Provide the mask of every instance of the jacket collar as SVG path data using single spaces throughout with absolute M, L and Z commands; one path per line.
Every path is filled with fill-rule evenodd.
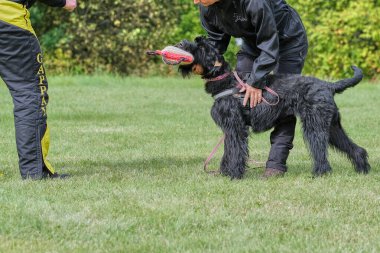
M 220 1 L 211 6 L 212 7 L 214 7 L 220 9 L 226 9 L 236 0 L 220 0 Z

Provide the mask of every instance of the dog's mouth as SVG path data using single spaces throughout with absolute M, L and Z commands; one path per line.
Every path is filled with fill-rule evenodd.
M 179 67 L 179 71 L 182 72 L 183 76 L 188 76 L 190 73 L 204 77 L 207 77 L 215 75 L 222 68 L 223 64 L 223 60 L 219 58 L 216 51 L 211 48 L 211 46 L 206 43 L 203 38 L 195 39 L 195 42 L 191 42 L 187 40 L 182 40 L 174 46 L 194 56 L 194 59 L 192 63 L 185 66 L 183 65 Z
M 204 69 L 202 65 L 198 64 L 194 64 L 192 67 L 192 73 L 198 75 L 203 75 L 204 71 Z
M 205 71 L 205 69 L 201 64 L 197 63 L 192 63 L 191 66 L 187 66 L 191 68 L 191 72 L 194 74 L 199 75 L 203 75 Z M 185 51 L 190 53 L 188 49 L 187 51 L 184 46 L 180 43 L 175 46 Z
M 197 75 L 203 75 L 205 70 L 203 66 L 201 64 L 193 62 L 191 65 L 184 66 L 180 66 L 181 71 L 185 71 L 185 70 Z M 191 42 L 187 41 L 188 40 L 183 40 L 175 45 L 175 47 L 176 47 L 187 52 L 191 54 Z

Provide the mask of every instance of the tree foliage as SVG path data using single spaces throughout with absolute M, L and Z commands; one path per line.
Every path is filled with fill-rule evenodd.
M 298 10 L 306 27 L 308 35 L 310 47 L 305 72 L 320 76 L 328 76 L 337 78 L 347 75 L 351 75 L 350 65 L 356 65 L 363 69 L 368 78 L 373 78 L 380 75 L 380 31 L 379 27 L 380 21 L 380 0 L 374 0 L 359 1 L 347 0 L 325 1 L 323 0 L 290 0 L 289 3 Z
M 80 3 L 74 14 L 70 15 L 60 13 L 56 10 L 39 5 L 36 10 L 43 11 L 46 22 L 38 22 L 37 28 L 40 28 L 43 33 L 42 38 L 42 44 L 47 51 L 46 57 L 54 68 L 63 69 L 67 67 L 75 71 L 89 73 L 96 71 L 103 71 L 127 74 L 146 74 L 150 69 L 153 61 L 149 61 L 145 52 L 149 49 L 159 49 L 166 45 L 169 41 L 177 22 L 178 13 L 182 13 L 181 6 L 170 1 L 136 0 L 94 0 Z M 50 47 L 53 41 L 54 46 Z
M 173 44 L 183 39 L 192 39 L 196 36 L 204 33 L 199 22 L 199 12 L 190 0 L 171 0 L 167 1 L 151 0 L 92 0 L 80 2 L 76 11 L 71 15 L 62 11 L 40 5 L 36 6 L 32 11 L 33 23 L 42 42 L 43 47 L 46 52 L 45 57 L 50 68 L 58 72 L 71 70 L 75 72 L 90 73 L 97 71 L 104 71 L 125 74 L 134 74 L 143 75 L 148 73 L 165 74 L 172 69 L 160 63 L 158 59 L 150 59 L 145 54 L 145 50 L 160 49 L 169 44 Z M 380 73 L 380 28 L 380 0 L 357 1 L 347 0 L 326 1 L 322 0 L 288 0 L 287 2 L 298 11 L 302 18 L 308 34 L 309 42 L 309 53 L 305 67 L 305 73 L 323 77 L 327 76 L 335 78 L 350 75 L 349 67 L 354 64 L 364 69 L 366 77 L 377 77 Z M 238 47 L 232 40 L 225 56 L 233 65 Z

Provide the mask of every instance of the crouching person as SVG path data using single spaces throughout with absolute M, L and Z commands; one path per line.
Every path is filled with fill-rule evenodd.
M 262 101 L 262 90 L 267 82 L 266 77 L 271 72 L 285 74 L 301 74 L 308 49 L 308 43 L 305 29 L 297 12 L 283 0 L 270 1 L 264 0 L 194 0 L 194 4 L 200 4 L 200 17 L 202 25 L 208 35 L 209 41 L 223 54 L 227 49 L 231 36 L 241 38 L 243 42 L 240 50 L 237 55 L 237 62 L 236 71 L 242 75 L 242 79 L 248 85 L 240 91 L 245 91 L 244 106 L 248 104 L 252 108 Z M 286 163 L 289 153 L 292 148 L 296 123 L 296 117 L 292 115 L 284 115 L 276 124 L 270 138 L 271 148 L 263 178 L 267 178 L 275 176 L 282 176 L 287 170 Z

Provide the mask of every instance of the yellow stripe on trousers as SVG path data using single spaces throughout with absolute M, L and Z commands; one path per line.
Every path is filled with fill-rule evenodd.
M 50 131 L 48 125 L 46 125 L 46 129 L 43 137 L 41 141 L 42 155 L 43 160 L 45 165 L 49 171 L 53 174 L 56 172 L 50 163 L 46 158 L 48 154 L 50 143 Z
M 21 4 L 6 0 L 0 0 L 0 21 L 2 21 L 18 27 L 28 31 L 35 35 L 35 32 L 31 24 L 30 18 L 30 14 L 26 7 Z

